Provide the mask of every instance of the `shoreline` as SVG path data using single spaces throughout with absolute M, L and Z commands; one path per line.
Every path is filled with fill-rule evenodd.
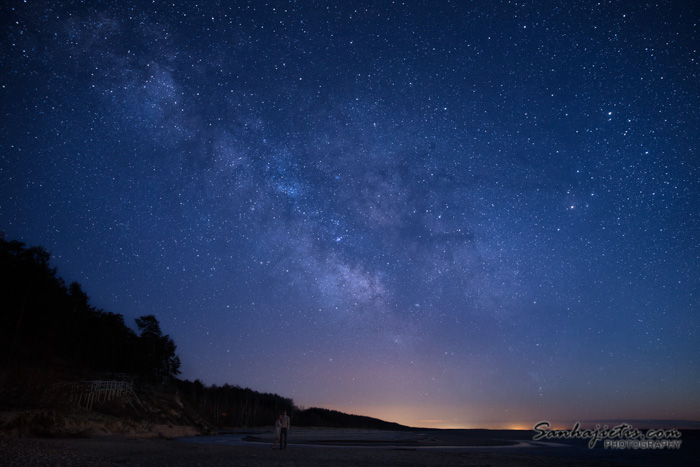
M 408 448 L 389 448 L 357 449 L 348 446 L 334 447 L 314 447 L 291 445 L 284 451 L 270 449 L 268 445 L 250 446 L 233 446 L 213 444 L 198 444 L 160 438 L 127 438 L 107 436 L 103 437 L 79 439 L 0 438 L 0 457 L 3 465 L 29 466 L 50 465 L 118 465 L 149 466 L 187 466 L 191 465 L 263 467 L 273 465 L 292 465 L 309 467 L 333 465 L 356 466 L 378 465 L 385 466 L 441 466 L 448 465 L 510 467 L 532 462 L 545 467 L 563 466 L 571 467 L 615 465 L 606 463 L 600 464 L 579 460 L 568 460 L 487 452 L 436 450 L 419 450 Z
M 519 465 L 564 466 L 640 466 L 665 464 L 682 465 L 693 465 L 696 449 L 692 441 L 679 451 L 628 451 L 590 450 L 583 446 L 565 444 L 532 442 L 525 445 L 496 443 L 487 440 L 481 431 L 473 432 L 429 430 L 412 432 L 350 429 L 316 428 L 292 428 L 287 451 L 271 450 L 272 432 L 268 428 L 234 431 L 224 435 L 183 438 L 140 438 L 110 435 L 81 438 L 20 438 L 4 435 L 0 437 L 0 465 L 142 465 L 183 466 L 196 465 L 221 466 L 226 465 L 259 467 L 272 465 L 321 466 L 331 465 L 358 466 L 374 465 L 389 466 L 428 466 L 449 465 L 506 467 Z M 497 439 L 510 433 L 485 431 Z M 516 443 L 523 433 L 513 432 L 510 440 Z M 256 442 L 247 442 L 242 439 L 252 435 Z M 230 443 L 237 438 L 240 443 Z
M 472 433 L 461 431 L 456 432 L 426 429 L 398 430 L 357 429 L 351 428 L 291 427 L 289 442 L 301 446 L 317 447 L 322 446 L 343 447 L 412 448 L 418 449 L 429 448 L 441 448 L 448 449 L 462 447 L 507 447 L 522 444 L 522 439 L 499 439 L 484 433 L 480 430 L 476 430 Z M 254 444 L 273 443 L 272 428 L 255 431 L 232 431 L 228 434 L 219 435 L 222 439 L 230 435 L 240 436 L 243 442 Z M 196 443 L 197 437 L 186 438 Z

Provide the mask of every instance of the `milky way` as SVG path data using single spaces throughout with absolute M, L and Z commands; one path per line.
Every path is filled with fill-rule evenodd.
M 422 426 L 506 426 L 540 420 L 699 418 L 700 189 L 697 7 L 688 2 L 563 2 L 559 5 L 511 2 L 174 2 L 8 2 L 1 11 L 0 229 L 10 238 L 49 248 L 60 276 L 81 283 L 95 306 L 133 318 L 153 312 L 178 346 L 184 378 L 211 384 L 229 383 L 291 397 L 298 405 L 327 407 Z

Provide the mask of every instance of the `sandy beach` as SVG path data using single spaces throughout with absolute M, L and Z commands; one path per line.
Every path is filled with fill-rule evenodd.
M 198 439 L 133 438 L 109 436 L 88 438 L 58 439 L 0 437 L 0 464 L 13 466 L 66 465 L 96 466 L 100 465 L 197 466 L 325 466 L 332 465 L 355 466 L 560 466 L 592 466 L 655 465 L 645 463 L 643 459 L 627 463 L 624 459 L 598 459 L 588 456 L 586 449 L 530 446 L 499 440 L 489 440 L 480 436 L 466 438 L 452 432 L 390 432 L 366 430 L 298 429 L 290 433 L 290 446 L 285 450 L 272 450 L 270 445 L 271 433 L 266 430 L 240 432 L 223 437 L 206 437 Z M 676 459 L 675 465 L 686 465 L 681 459 Z
M 575 466 L 593 465 L 589 462 L 572 461 L 563 463 L 559 460 L 489 453 L 455 452 L 437 450 L 425 451 L 406 449 L 357 449 L 349 447 L 302 448 L 290 446 L 286 451 L 273 450 L 268 446 L 229 446 L 187 443 L 163 439 L 135 439 L 106 437 L 89 439 L 3 439 L 0 444 L 1 464 L 12 466 L 77 465 L 88 466 L 111 465 L 156 466 L 278 466 L 328 466 L 332 465 L 355 466 L 443 466 L 447 465 L 476 466 L 556 465 Z

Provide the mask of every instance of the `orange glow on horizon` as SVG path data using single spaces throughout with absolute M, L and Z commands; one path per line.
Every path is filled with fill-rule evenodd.
M 357 415 L 366 416 L 414 428 L 439 429 L 474 429 L 513 430 L 532 430 L 534 426 L 540 420 L 532 421 L 508 421 L 486 420 L 481 419 L 469 420 L 469 414 L 464 414 L 460 417 L 451 418 L 439 418 L 434 415 L 455 414 L 454 409 L 449 407 L 415 407 L 393 406 L 351 407 L 327 404 L 324 408 Z M 551 428 L 562 428 L 559 423 L 551 422 Z
M 512 420 L 505 419 L 506 411 L 487 410 L 479 411 L 472 409 L 438 405 L 422 406 L 394 405 L 348 405 L 326 404 L 319 406 L 331 410 L 336 410 L 344 413 L 370 417 L 414 428 L 437 429 L 477 429 L 500 430 L 533 430 L 536 425 L 542 422 L 546 422 L 550 425 L 540 427 L 549 430 L 562 430 L 571 429 L 578 420 L 582 428 L 594 427 L 596 424 L 613 426 L 624 421 L 631 423 L 636 427 L 644 425 L 640 420 L 652 420 L 650 416 L 615 417 L 582 419 L 570 418 L 531 418 L 532 414 L 525 412 L 515 413 L 511 410 Z M 652 424 L 652 428 L 667 427 L 660 418 Z M 504 417 L 501 421 L 488 415 L 496 415 L 488 412 L 500 412 Z

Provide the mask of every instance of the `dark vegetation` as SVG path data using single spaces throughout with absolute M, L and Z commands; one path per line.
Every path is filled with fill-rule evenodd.
M 225 385 L 218 387 L 214 385 L 209 387 L 205 386 L 197 379 L 193 382 L 177 380 L 176 384 L 181 398 L 190 405 L 207 421 L 217 427 L 243 427 L 272 425 L 282 411 L 287 411 L 289 415 L 294 413 L 294 406 L 293 401 L 275 394 L 261 393 L 250 389 L 237 386 Z
M 403 430 L 409 428 L 399 424 L 365 416 L 348 414 L 332 410 L 320 408 L 310 408 L 296 413 L 294 419 L 295 426 L 314 426 L 352 428 L 388 430 Z
M 178 380 L 180 362 L 174 341 L 162 332 L 154 314 L 145 315 L 135 319 L 136 331 L 127 326 L 122 315 L 103 311 L 90 305 L 88 296 L 78 283 L 65 284 L 50 263 L 51 254 L 42 247 L 29 247 L 20 242 L 6 240 L 3 233 L 0 237 L 0 408 L 44 408 L 56 400 L 47 396 L 57 384 L 87 380 L 131 379 L 142 394 L 152 394 L 156 387 L 161 395 L 170 393 L 184 403 L 183 410 L 192 411 L 216 427 L 264 426 L 272 424 L 278 414 L 285 410 L 293 416 L 293 423 L 298 426 L 331 426 L 394 429 L 402 426 L 375 419 L 315 408 L 304 410 L 296 409 L 292 400 L 275 394 L 264 394 L 250 389 L 227 385 L 207 387 L 197 380 L 193 382 Z
M 146 315 L 136 319 L 137 332 L 126 326 L 123 316 L 97 309 L 89 304 L 89 298 L 78 283 L 67 285 L 50 265 L 50 255 L 43 247 L 27 247 L 18 241 L 6 241 L 3 235 L 0 239 L 0 295 L 2 302 L 2 311 L 0 315 L 0 360 L 3 369 L 0 387 L 0 404 L 32 405 L 37 403 L 38 392 L 59 375 L 65 377 L 94 377 L 112 374 L 128 374 L 142 382 L 151 383 L 163 382 L 179 374 L 180 361 L 175 352 L 176 347 L 169 335 L 163 335 L 155 315 Z

